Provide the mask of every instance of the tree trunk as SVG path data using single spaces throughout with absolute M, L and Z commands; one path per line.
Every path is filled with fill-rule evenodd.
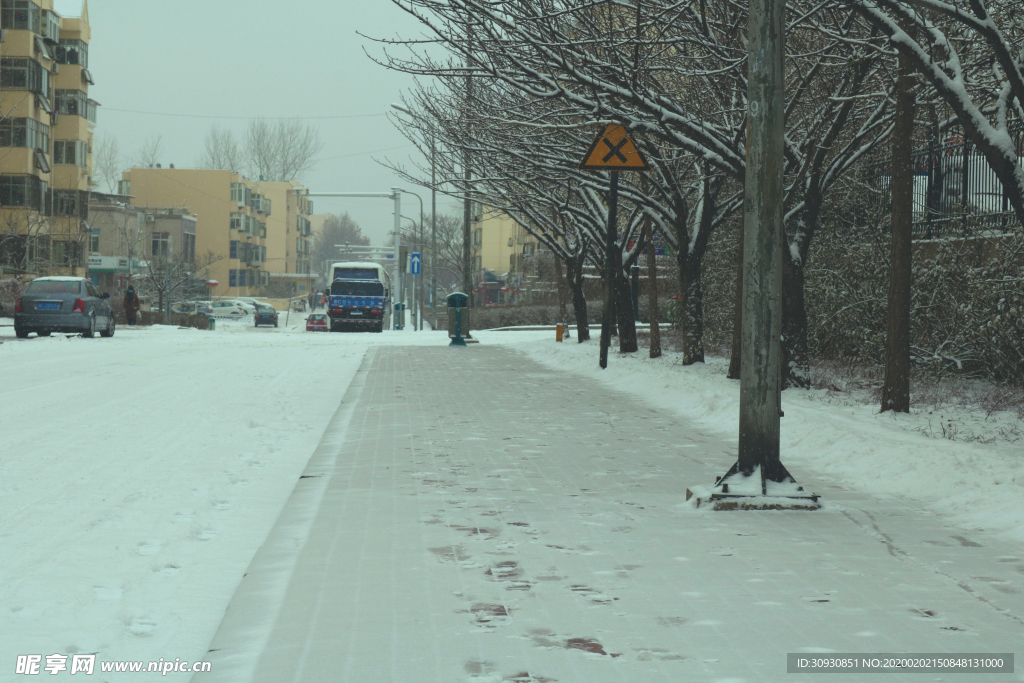
M 659 358 L 662 354 L 659 321 L 658 290 L 657 281 L 656 251 L 649 218 L 645 222 L 643 240 L 646 247 L 647 255 L 648 279 L 648 312 L 650 323 L 650 358 Z
M 734 313 L 731 355 L 727 378 L 736 380 L 740 380 L 741 364 L 742 336 L 742 309 L 744 230 L 741 228 L 737 248 L 736 283 L 734 299 Z
M 882 388 L 881 411 L 910 412 L 910 310 L 912 281 L 913 173 L 912 149 L 915 96 L 913 89 L 913 73 L 909 60 L 900 53 L 892 152 L 892 185 L 891 248 L 884 383 Z
M 683 365 L 689 365 L 699 362 L 703 363 L 705 359 L 703 343 L 703 297 L 701 279 L 702 260 L 698 255 L 688 254 L 685 258 L 685 266 L 680 272 L 682 295 L 683 356 Z
M 562 260 L 556 255 L 554 255 L 554 267 L 556 279 L 558 299 L 558 309 L 559 307 L 558 319 L 563 325 L 564 338 L 569 338 L 569 331 L 567 307 L 567 301 L 568 295 L 563 268 Z
M 783 389 L 791 387 L 810 389 L 810 376 L 807 337 L 807 320 L 804 285 L 805 276 L 804 263 L 795 261 L 790 254 L 786 253 L 783 259 L 783 302 L 782 335 Z
M 583 289 L 582 269 L 585 258 L 582 256 L 570 259 L 566 262 L 568 283 L 572 293 L 573 305 L 577 329 L 577 341 L 581 343 L 590 339 L 587 305 Z
M 614 302 L 615 306 L 614 319 L 618 326 L 620 353 L 627 353 L 634 352 L 638 350 L 635 322 L 633 315 L 632 299 L 630 283 L 621 266 L 621 259 L 617 259 L 614 281 Z

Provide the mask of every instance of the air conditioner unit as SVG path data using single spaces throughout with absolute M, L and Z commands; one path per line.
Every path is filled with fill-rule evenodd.
M 154 215 L 146 215 L 146 222 L 152 223 L 156 221 L 156 216 Z
M 55 61 L 52 67 L 52 73 L 54 74 L 58 74 L 59 72 L 59 63 Z
M 510 237 L 507 242 L 507 246 L 510 247 L 514 246 L 513 245 L 513 238 Z

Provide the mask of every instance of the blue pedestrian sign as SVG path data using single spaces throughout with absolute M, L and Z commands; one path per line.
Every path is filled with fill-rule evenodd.
M 413 275 L 421 275 L 421 263 L 422 261 L 420 253 L 415 252 L 410 255 L 410 273 Z

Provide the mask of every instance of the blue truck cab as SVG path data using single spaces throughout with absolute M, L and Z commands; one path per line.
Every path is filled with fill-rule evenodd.
M 381 280 L 336 278 L 331 285 L 328 299 L 327 312 L 330 322 L 330 332 L 341 331 L 346 329 L 382 332 L 388 307 L 387 292 Z

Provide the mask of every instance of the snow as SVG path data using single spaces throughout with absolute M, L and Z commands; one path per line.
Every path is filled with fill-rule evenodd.
M 1024 450 L 1018 437 L 986 444 L 936 437 L 942 425 L 955 424 L 966 436 L 1003 433 L 1018 434 L 1023 425 L 1014 415 L 983 416 L 952 408 L 935 415 L 918 409 L 909 414 L 879 413 L 876 405 L 834 403 L 823 390 L 801 391 L 789 390 L 782 393 L 781 450 L 783 463 L 799 482 L 805 476 L 870 493 L 910 497 L 965 529 L 980 529 L 1000 533 L 1016 541 L 1024 541 Z M 556 344 L 549 332 L 524 342 L 522 335 L 495 334 L 486 331 L 477 333 L 482 343 L 509 343 L 547 367 L 570 371 L 598 380 L 661 409 L 669 410 L 732 440 L 738 433 L 739 382 L 726 379 L 727 359 L 710 358 L 708 363 L 682 366 L 681 354 L 667 353 L 659 359 L 650 360 L 643 349 L 638 354 L 613 354 L 605 371 L 598 367 L 596 342 Z M 711 480 L 692 484 L 713 485 Z
M 42 281 L 71 281 L 80 282 L 86 279 L 86 278 L 70 276 L 46 276 L 44 277 L 36 278 L 37 280 Z
M 932 438 L 918 431 L 933 415 L 879 416 L 873 407 L 833 402 L 820 392 L 784 392 L 783 462 L 808 490 L 823 495 L 821 512 L 717 513 L 682 502 L 686 486 L 707 486 L 732 463 L 727 451 L 736 434 L 738 384 L 725 379 L 723 361 L 683 368 L 676 353 L 652 361 L 643 354 L 612 355 L 607 371 L 597 368 L 597 343 L 555 343 L 551 331 L 478 331 L 479 346 L 444 352 L 461 367 L 480 370 L 480 387 L 459 386 L 459 411 L 430 398 L 451 392 L 454 370 L 420 355 L 447 344 L 446 335 L 410 331 L 358 334 L 304 333 L 304 316 L 294 315 L 278 329 L 219 320 L 216 333 L 162 326 L 119 328 L 113 340 L 65 336 L 17 341 L 0 325 L 5 391 L 0 408 L 0 660 L 8 667 L 18 654 L 100 653 L 103 660 L 214 659 L 226 674 L 230 665 L 212 653 L 229 601 L 253 597 L 252 623 L 235 655 L 259 656 L 262 642 L 299 643 L 304 632 L 259 616 L 266 611 L 315 624 L 302 659 L 352 667 L 351 680 L 487 681 L 588 680 L 782 681 L 785 653 L 851 651 L 1003 651 L 1019 640 L 1024 604 L 1013 586 L 1024 569 L 1024 468 L 1018 443 L 975 444 Z M 387 370 L 404 362 L 416 392 L 358 386 L 368 360 L 387 351 Z M 243 576 L 267 552 L 275 564 L 248 592 Z M 324 556 L 339 584 L 302 584 Z M 300 474 L 328 475 L 306 480 L 313 497 L 294 508 Z M 342 680 L 277 674 L 264 672 L 265 680 Z M 645 438 L 643 449 L 614 437 Z M 332 602 L 315 602 L 318 589 Z
M 0 367 L 4 367 L 4 390 L 0 410 L 0 624 L 0 680 L 7 680 L 17 654 L 101 653 L 106 660 L 201 659 L 245 568 L 273 525 L 369 346 L 383 344 L 439 344 L 447 341 L 431 333 L 333 334 L 304 332 L 304 316 L 292 314 L 289 327 L 257 329 L 246 323 L 218 320 L 216 333 L 166 326 L 119 327 L 113 339 L 87 339 L 62 335 L 18 341 L 7 324 L 0 327 Z

